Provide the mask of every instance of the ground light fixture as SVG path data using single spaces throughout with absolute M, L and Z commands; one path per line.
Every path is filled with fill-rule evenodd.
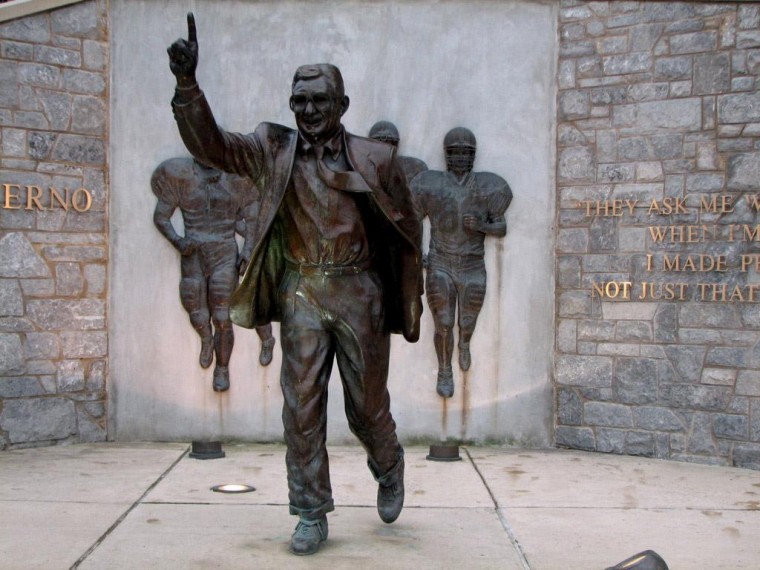
M 231 494 L 246 493 L 255 491 L 255 487 L 245 484 L 231 483 L 229 484 L 224 484 L 212 486 L 210 490 L 214 492 L 224 493 Z

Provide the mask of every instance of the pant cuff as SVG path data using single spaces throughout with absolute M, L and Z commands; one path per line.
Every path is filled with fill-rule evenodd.
M 289 505 L 289 510 L 290 514 L 299 516 L 302 521 L 317 521 L 323 517 L 329 512 L 334 511 L 334 503 L 333 499 L 329 499 L 317 507 L 310 507 L 306 508 L 298 507 L 292 504 Z

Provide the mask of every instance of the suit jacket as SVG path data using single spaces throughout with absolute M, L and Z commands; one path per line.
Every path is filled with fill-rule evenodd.
M 250 261 L 242 281 L 232 296 L 230 309 L 233 322 L 247 329 L 281 319 L 277 295 L 285 269 L 282 231 L 276 217 L 290 180 L 298 142 L 298 132 L 282 125 L 262 122 L 253 133 L 245 135 L 226 132 L 218 127 L 203 93 L 197 88 L 192 92 L 185 92 L 182 99 L 175 97 L 173 108 L 180 134 L 188 150 L 202 163 L 249 178 L 257 185 L 260 198 L 259 216 L 252 231 L 253 248 Z M 386 322 L 390 332 L 403 334 L 408 341 L 416 342 L 419 337 L 422 286 L 421 223 L 415 214 L 405 176 L 395 157 L 395 149 L 391 145 L 345 133 L 345 151 L 350 167 L 361 175 L 369 191 L 357 194 L 357 200 L 374 254 L 373 265 L 383 282 Z

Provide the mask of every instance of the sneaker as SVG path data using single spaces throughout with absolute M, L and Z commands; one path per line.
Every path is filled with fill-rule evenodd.
M 310 555 L 317 552 L 321 543 L 327 539 L 328 533 L 328 525 L 326 516 L 324 516 L 315 521 L 300 519 L 291 538 L 289 549 L 293 554 L 300 555 Z
M 402 458 L 396 474 L 394 482 L 388 485 L 380 484 L 378 488 L 377 501 L 377 507 L 378 513 L 382 521 L 389 524 L 394 522 L 398 517 L 402 511 L 404 500 L 404 463 Z
M 440 368 L 438 372 L 436 390 L 439 395 L 444 398 L 452 398 L 454 391 L 454 386 L 453 373 L 451 367 L 447 367 L 445 368 Z
M 217 365 L 214 370 L 212 387 L 215 392 L 223 392 L 228 390 L 230 386 L 229 373 L 228 367 L 222 366 Z
M 262 342 L 260 354 L 259 361 L 262 366 L 266 366 L 270 364 L 272 360 L 273 356 L 273 348 L 275 344 L 275 339 L 276 338 L 272 337 Z
M 461 370 L 466 371 L 470 369 L 471 363 L 471 355 L 470 351 L 469 346 L 464 347 L 459 347 L 459 365 Z
M 214 344 L 214 339 L 212 335 L 202 337 L 202 344 L 199 359 L 200 366 L 205 369 L 210 366 L 213 360 Z

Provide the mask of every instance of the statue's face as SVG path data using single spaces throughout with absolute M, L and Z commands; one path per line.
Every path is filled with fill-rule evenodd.
M 297 126 L 304 138 L 313 144 L 321 144 L 333 137 L 339 131 L 341 118 L 348 107 L 348 98 L 339 94 L 329 79 L 324 75 L 312 79 L 300 80 L 294 85 L 290 102 L 291 109 L 294 113 Z
M 471 147 L 459 146 L 450 146 L 446 148 L 446 159 L 447 169 L 456 175 L 461 176 L 471 171 L 473 167 L 475 158 L 475 149 Z

